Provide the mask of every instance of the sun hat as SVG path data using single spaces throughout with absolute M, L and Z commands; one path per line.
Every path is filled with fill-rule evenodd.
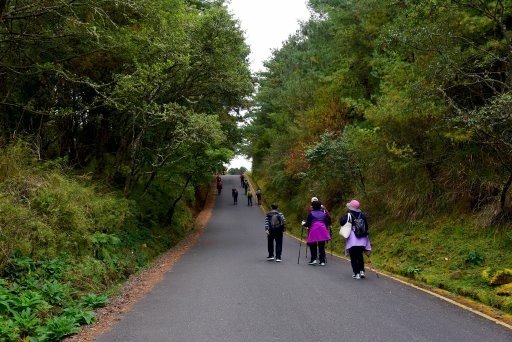
M 311 202 L 316 202 L 314 201 L 319 202 L 318 198 L 316 197 L 312 197 L 311 200 Z
M 358 200 L 353 199 L 348 203 L 346 205 L 348 209 L 357 212 L 361 212 L 360 208 L 360 204 Z

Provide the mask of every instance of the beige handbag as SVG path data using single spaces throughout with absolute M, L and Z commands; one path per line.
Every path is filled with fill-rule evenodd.
M 348 213 L 348 215 L 347 222 L 342 226 L 340 226 L 339 235 L 345 238 L 346 239 L 349 237 L 352 230 L 352 222 L 350 213 Z

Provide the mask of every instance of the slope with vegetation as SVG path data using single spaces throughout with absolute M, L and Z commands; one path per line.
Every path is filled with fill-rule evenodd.
M 92 0 L 0 1 L 0 312 L 0 340 L 57 340 L 76 331 L 78 326 L 93 321 L 92 309 L 104 304 L 118 283 L 145 266 L 155 257 L 180 240 L 192 226 L 192 218 L 202 205 L 212 177 L 231 158 L 240 134 L 237 130 L 237 118 L 229 113 L 244 107 L 253 88 L 247 61 L 248 49 L 238 24 L 228 12 L 222 1 L 190 0 Z
M 259 92 L 246 135 L 250 143 L 246 150 L 253 159 L 253 175 L 268 197 L 279 202 L 292 221 L 300 222 L 312 196 L 318 196 L 338 220 L 350 198 L 358 198 L 369 215 L 375 252 L 374 261 L 386 269 L 472 298 L 512 314 L 512 255 L 508 252 L 512 246 L 512 1 L 449 0 L 445 1 L 309 0 L 312 17 L 274 53 L 259 78 Z M 336 236 L 336 249 L 341 252 L 342 244 Z

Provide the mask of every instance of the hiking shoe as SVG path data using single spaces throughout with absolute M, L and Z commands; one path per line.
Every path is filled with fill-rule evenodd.
M 318 265 L 323 266 L 327 265 L 326 264 L 325 262 L 322 262 Z
M 310 265 L 316 265 L 318 263 L 317 260 L 312 260 L 314 261 L 311 261 L 307 264 Z
M 268 256 L 266 259 L 269 261 L 274 260 L 274 257 L 272 256 Z
M 355 274 L 357 275 L 353 275 L 353 278 L 357 280 L 361 279 L 361 278 L 360 274 Z
M 364 271 L 360 271 L 360 276 L 361 278 L 365 278 L 365 272 Z
M 276 260 L 276 262 L 280 262 L 283 260 L 280 258 L 276 258 L 275 262 Z

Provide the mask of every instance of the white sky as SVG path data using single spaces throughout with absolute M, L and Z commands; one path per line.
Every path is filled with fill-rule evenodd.
M 228 7 L 235 17 L 240 21 L 241 27 L 244 30 L 247 44 L 250 46 L 251 50 L 250 60 L 252 73 L 263 70 L 263 61 L 271 57 L 271 50 L 280 48 L 285 40 L 299 29 L 299 21 L 304 21 L 308 19 L 310 15 L 306 0 L 230 0 Z M 251 162 L 241 156 L 237 156 L 231 162 L 228 167 L 233 168 L 244 166 L 251 170 Z

